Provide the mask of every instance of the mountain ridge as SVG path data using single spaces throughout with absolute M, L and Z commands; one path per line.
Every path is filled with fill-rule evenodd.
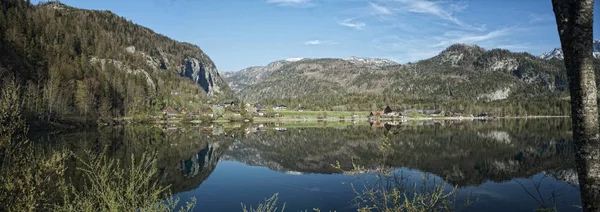
M 235 72 L 224 72 L 223 75 L 228 84 L 234 91 L 239 92 L 245 87 L 261 82 L 264 78 L 276 70 L 287 64 L 304 61 L 323 59 L 338 59 L 350 62 L 351 63 L 363 66 L 385 67 L 388 66 L 400 65 L 399 63 L 385 58 L 371 58 L 350 56 L 352 57 L 340 58 L 289 58 L 282 60 L 278 60 L 270 63 L 265 66 L 251 66 Z
M 563 51 L 562 53 L 562 48 L 554 48 L 553 50 L 546 52 L 542 53 L 539 57 L 542 59 L 546 59 L 547 60 L 557 58 L 555 59 L 563 60 L 564 58 Z M 597 39 L 593 41 L 593 57 L 597 59 L 600 59 L 600 39 Z
M 563 108 L 566 103 L 559 100 L 568 96 L 568 82 L 563 61 L 545 60 L 525 52 L 513 52 L 503 49 L 485 49 L 475 45 L 455 44 L 449 46 L 434 57 L 411 63 L 379 67 L 358 65 L 339 58 L 305 59 L 290 63 L 285 63 L 278 68 L 265 71 L 257 78 L 247 78 L 243 85 L 236 88 L 236 95 L 247 102 L 259 102 L 269 104 L 281 104 L 313 106 L 317 109 L 325 109 L 344 108 L 350 110 L 367 110 L 377 108 L 373 106 L 382 104 L 409 105 L 415 104 L 428 105 L 432 108 L 450 108 L 449 102 L 455 101 L 471 103 L 477 105 L 492 101 L 503 101 L 511 104 L 536 99 L 547 99 L 543 101 L 557 101 L 555 105 L 562 105 L 556 111 L 567 111 Z M 229 84 L 238 84 L 233 77 L 224 77 Z
M 221 77 L 213 61 L 198 46 L 185 42 L 176 41 L 108 11 L 80 9 L 57 2 L 50 2 L 34 5 L 18 0 L 6 0 L 0 6 L 0 29 L 13 33 L 0 33 L 0 76 L 16 79 L 24 86 L 24 107 L 29 119 L 37 119 L 38 115 L 53 114 L 52 117 L 65 117 L 74 116 L 84 119 L 93 120 L 100 117 L 116 117 L 134 115 L 142 113 L 154 113 L 165 106 L 194 108 L 201 104 L 231 97 L 233 93 Z

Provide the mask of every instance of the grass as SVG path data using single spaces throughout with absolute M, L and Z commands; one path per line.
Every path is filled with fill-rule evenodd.
M 299 128 L 313 128 L 334 127 L 338 127 L 359 126 L 364 126 L 369 125 L 369 122 L 361 121 L 356 122 L 356 125 L 352 122 L 336 122 L 338 121 L 330 122 L 326 121 L 318 122 L 313 121 L 301 122 L 295 122 L 291 121 L 293 122 L 288 122 L 280 123 L 279 127 L 282 127 L 290 129 Z M 273 123 L 271 122 L 265 122 L 268 123 Z
M 337 118 L 341 116 L 348 118 L 350 118 L 355 114 L 359 117 L 365 118 L 369 115 L 370 111 L 306 111 L 286 110 L 283 110 L 279 111 L 274 111 L 274 113 L 278 113 L 284 117 L 303 117 L 310 118 L 325 117 L 323 118 L 330 117 L 335 117 Z

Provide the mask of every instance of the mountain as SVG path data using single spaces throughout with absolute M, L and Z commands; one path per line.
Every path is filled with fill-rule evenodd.
M 274 71 L 280 68 L 284 65 L 295 62 L 303 60 L 305 58 L 289 58 L 289 59 L 277 61 L 270 63 L 266 66 L 254 66 L 246 68 L 236 72 L 224 72 L 223 77 L 228 83 L 229 87 L 236 92 L 250 85 L 255 84 L 259 82 L 264 78 L 269 75 Z
M 254 66 L 246 68 L 236 72 L 226 72 L 223 74 L 224 80 L 228 82 L 228 84 L 235 92 L 239 92 L 244 88 L 261 82 L 264 78 L 268 76 L 274 71 L 279 69 L 283 66 L 289 64 L 304 61 L 309 61 L 315 59 L 301 58 L 287 58 L 289 59 L 276 61 L 269 64 L 265 66 Z M 384 67 L 389 66 L 398 65 L 398 63 L 387 59 L 375 58 L 363 58 L 351 56 L 351 57 L 341 59 L 349 62 L 359 66 L 376 67 Z
M 551 51 L 547 52 L 545 52 L 539 56 L 540 58 L 548 60 L 553 58 L 560 59 L 560 60 L 564 59 L 564 56 L 561 48 L 556 48 Z M 600 59 L 600 40 L 594 40 L 593 45 L 593 54 L 594 58 L 599 59 Z
M 435 174 L 454 185 L 462 186 L 475 186 L 489 181 L 503 182 L 516 178 L 526 178 L 547 170 L 556 170 L 558 174 L 563 174 L 562 178 L 569 179 L 568 171 L 574 167 L 572 160 L 572 144 L 569 140 L 568 125 L 564 120 L 554 119 L 543 123 L 543 127 L 533 127 L 543 122 L 527 121 L 521 122 L 524 130 L 507 127 L 509 122 L 491 121 L 487 123 L 471 122 L 443 122 L 427 126 L 401 126 L 386 128 L 373 128 L 369 126 L 352 125 L 339 128 L 326 127 L 295 129 L 282 132 L 249 134 L 233 143 L 220 159 L 237 161 L 254 166 L 261 166 L 284 173 L 329 174 L 342 172 L 331 165 L 338 163 L 343 170 L 351 170 L 355 164 L 368 169 L 374 169 L 381 164 L 381 136 L 386 134 L 389 144 L 387 151 L 386 165 L 394 167 L 405 167 Z M 547 126 L 552 126 L 555 131 L 549 132 Z
M 468 102 L 473 108 L 477 103 L 500 100 L 511 100 L 528 101 L 534 99 L 559 99 L 567 96 L 568 82 L 564 65 L 561 61 L 544 60 L 527 53 L 516 53 L 501 49 L 487 50 L 477 46 L 455 44 L 445 49 L 437 56 L 414 63 L 386 66 L 365 65 L 354 63 L 348 60 L 331 58 L 315 59 L 305 59 L 293 62 L 280 63 L 267 69 L 252 69 L 262 74 L 249 77 L 242 83 L 235 77 L 224 78 L 232 85 L 236 85 L 237 95 L 248 102 L 261 102 L 267 104 L 282 104 L 313 106 L 317 109 L 332 109 L 367 110 L 380 107 L 384 104 L 394 104 L 406 107 L 416 105 L 449 109 L 457 109 L 451 105 L 444 106 L 449 102 L 456 101 Z M 229 73 L 229 76 L 244 76 L 248 69 L 236 73 Z
M 23 89 L 23 98 L 25 113 L 31 120 L 46 113 L 55 118 L 80 117 L 87 118 L 129 116 L 155 112 L 165 106 L 194 108 L 206 103 L 232 97 L 233 93 L 221 76 L 212 60 L 196 45 L 176 41 L 123 18 L 109 11 L 88 10 L 75 8 L 56 2 L 41 3 L 35 6 L 21 0 L 5 0 L 0 5 L 0 76 L 3 80 L 16 81 Z
M 342 59 L 358 65 L 384 67 L 388 66 L 399 65 L 399 63 L 387 59 L 379 58 L 362 58 L 351 56 L 353 57 L 344 58 Z

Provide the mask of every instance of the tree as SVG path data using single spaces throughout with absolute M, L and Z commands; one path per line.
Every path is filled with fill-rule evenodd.
M 568 76 L 571 99 L 571 112 L 573 128 L 573 137 L 575 145 L 575 156 L 581 194 L 583 210 L 587 212 L 600 212 L 600 137 L 598 124 L 597 95 L 592 54 L 593 36 L 593 14 L 594 0 L 552 0 L 553 8 L 556 20 Z

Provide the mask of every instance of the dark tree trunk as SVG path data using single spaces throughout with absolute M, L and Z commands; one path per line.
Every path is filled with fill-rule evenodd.
M 568 74 L 571 98 L 573 133 L 576 161 L 582 200 L 582 204 L 584 212 L 600 212 L 600 139 L 598 122 L 597 99 L 597 91 L 596 87 L 592 54 L 593 50 L 593 14 L 594 0 L 552 0 L 553 7 L 555 15 L 564 56 L 564 60 Z

